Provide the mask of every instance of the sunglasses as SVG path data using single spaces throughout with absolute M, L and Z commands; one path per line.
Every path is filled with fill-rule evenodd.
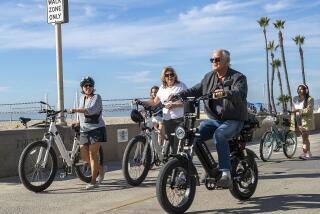
M 82 87 L 86 87 L 84 88 L 88 87 L 92 87 L 94 86 L 90 84 L 86 84 Z
M 210 58 L 210 62 L 213 63 L 218 63 L 222 60 L 219 58 Z
M 173 73 L 167 73 L 166 72 L 165 77 L 175 77 L 175 74 Z

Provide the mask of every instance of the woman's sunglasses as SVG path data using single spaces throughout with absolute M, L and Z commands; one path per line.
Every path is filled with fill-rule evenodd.
M 175 77 L 175 74 L 173 73 L 167 73 L 166 72 L 165 77 Z

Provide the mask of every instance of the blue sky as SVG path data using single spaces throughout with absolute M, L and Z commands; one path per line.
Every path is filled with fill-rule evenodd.
M 316 98 L 320 97 L 319 71 L 320 33 L 320 0 L 314 0 L 260 0 L 244 1 L 170 0 L 69 0 L 70 23 L 62 25 L 65 103 L 65 107 L 69 107 L 74 103 L 75 94 L 79 89 L 79 82 L 82 76 L 91 75 L 96 81 L 97 92 L 105 99 L 140 97 L 147 97 L 151 86 L 160 84 L 160 73 L 163 66 L 172 65 L 176 70 L 180 79 L 190 87 L 199 82 L 205 73 L 210 71 L 209 59 L 213 50 L 217 48 L 225 48 L 231 52 L 231 63 L 233 68 L 242 72 L 247 76 L 249 86 L 248 101 L 264 101 L 263 85 L 266 81 L 264 39 L 262 31 L 257 22 L 260 17 L 267 16 L 271 19 L 267 32 L 267 38 L 278 41 L 277 33 L 272 24 L 278 18 L 286 21 L 283 33 L 286 58 L 292 91 L 295 93 L 296 85 L 301 82 L 299 49 L 291 39 L 298 34 L 305 35 L 304 53 L 306 77 L 312 95 Z M 45 0 L 10 0 L 0 2 L 2 13 L 0 17 L 0 56 L 1 68 L 0 89 L 1 103 L 8 103 L 43 100 L 48 93 L 49 103 L 56 105 L 56 71 L 54 25 L 47 24 Z M 277 97 L 277 82 L 274 83 Z M 278 52 L 275 56 L 280 57 Z

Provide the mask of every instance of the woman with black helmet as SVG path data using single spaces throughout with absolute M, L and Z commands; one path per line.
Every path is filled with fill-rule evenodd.
M 106 131 L 105 124 L 102 117 L 102 100 L 100 95 L 94 93 L 95 91 L 94 86 L 95 82 L 91 77 L 87 76 L 82 79 L 80 83 L 81 93 L 84 95 L 80 97 L 79 108 L 75 109 L 70 109 L 71 112 L 75 112 L 79 113 L 80 133 L 80 149 L 81 159 L 89 163 L 90 163 L 92 176 L 91 182 L 86 186 L 86 189 L 92 189 L 98 187 L 99 183 L 103 180 L 104 176 L 104 170 L 103 165 L 99 167 L 98 158 L 98 153 L 101 143 L 106 141 Z
M 302 154 L 298 157 L 301 159 L 306 160 L 311 158 L 312 156 L 310 151 L 309 132 L 309 131 L 314 129 L 314 117 L 313 112 L 314 104 L 314 100 L 309 94 L 309 90 L 307 85 L 300 84 L 297 89 L 298 96 L 294 97 L 293 100 L 292 115 L 291 120 L 292 122 L 291 129 L 296 130 L 300 133 L 302 137 L 303 145 L 302 150 L 303 148 Z

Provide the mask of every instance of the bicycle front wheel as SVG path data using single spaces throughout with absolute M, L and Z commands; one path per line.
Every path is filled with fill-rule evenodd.
M 274 144 L 273 141 L 272 132 L 270 131 L 268 131 L 264 133 L 260 142 L 260 156 L 263 161 L 268 161 L 270 159 L 273 149 Z
M 141 136 L 136 136 L 129 142 L 125 150 L 122 163 L 122 168 L 124 176 L 128 183 L 133 186 L 137 186 L 141 184 L 143 182 L 147 175 L 149 171 L 151 164 L 151 151 L 150 147 L 146 142 L 146 141 L 145 137 Z
M 49 152 L 46 151 L 48 146 L 46 142 L 42 141 L 38 141 L 30 144 L 24 149 L 20 157 L 19 163 L 18 167 L 19 177 L 23 185 L 29 190 L 35 192 L 40 192 L 46 189 L 50 186 L 53 181 L 57 171 L 57 158 L 53 148 L 50 148 Z M 46 153 L 48 154 L 45 161 L 45 157 Z
M 284 155 L 288 158 L 292 158 L 294 156 L 297 146 L 297 137 L 295 133 L 295 132 L 289 130 L 286 134 L 285 139 L 285 141 L 283 145 L 283 149 Z
M 79 150 L 76 158 L 75 167 L 75 171 L 80 180 L 86 183 L 90 183 L 92 178 L 91 169 L 90 164 L 88 163 L 83 162 L 82 164 L 79 163 L 80 157 L 80 152 Z M 101 145 L 99 149 L 99 153 L 98 160 L 99 164 L 103 166 L 103 150 Z
M 156 193 L 158 201 L 164 210 L 169 213 L 184 213 L 191 205 L 194 199 L 196 191 L 196 180 L 194 176 L 190 176 L 188 172 L 188 165 L 180 160 L 174 158 L 169 160 L 161 169 L 158 176 L 156 186 Z

